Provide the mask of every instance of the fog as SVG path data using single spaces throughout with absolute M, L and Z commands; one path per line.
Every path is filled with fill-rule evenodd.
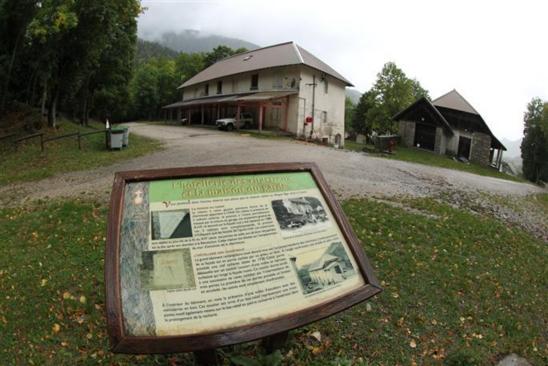
M 139 35 L 148 39 L 158 38 L 164 32 L 194 29 L 206 34 L 215 34 L 242 39 L 263 46 L 293 40 L 323 60 L 347 78 L 362 92 L 370 88 L 385 62 L 394 61 L 409 77 L 418 79 L 434 99 L 455 87 L 481 114 L 497 137 L 515 140 L 521 137 L 523 128 L 523 114 L 528 102 L 536 95 L 548 101 L 548 66 L 547 27 L 548 1 L 508 1 L 486 2 L 462 0 L 458 1 L 330 1 L 141 1 L 147 9 L 139 19 Z

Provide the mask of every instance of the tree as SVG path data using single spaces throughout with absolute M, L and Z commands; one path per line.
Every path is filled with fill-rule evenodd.
M 387 62 L 377 76 L 377 80 L 371 89 L 367 92 L 363 94 L 356 109 L 352 125 L 357 132 L 368 134 L 374 131 L 381 133 L 391 133 L 396 132 L 396 127 L 392 118 L 397 113 L 411 104 L 420 97 L 424 96 L 428 98 L 428 93 L 420 84 L 417 80 L 408 78 L 405 73 L 392 62 Z
M 357 133 L 366 135 L 370 135 L 373 129 L 371 122 L 372 118 L 368 114 L 371 109 L 374 108 L 376 102 L 375 99 L 375 94 L 371 89 L 362 95 L 354 111 L 352 122 L 352 126 L 353 130 Z
M 346 97 L 345 100 L 345 129 L 348 133 L 349 132 L 353 130 L 352 125 L 353 118 L 356 106 L 355 105 L 352 100 L 348 97 Z
M 527 109 L 524 115 L 524 136 L 521 145 L 521 156 L 523 160 L 523 174 L 526 179 L 536 183 L 540 181 L 548 181 L 548 104 L 543 103 L 540 98 L 533 98 L 527 106 Z
M 208 67 L 217 62 L 225 58 L 239 53 L 245 52 L 248 50 L 242 47 L 235 50 L 230 47 L 222 45 L 218 45 L 220 46 L 215 47 L 212 51 L 206 54 L 204 59 L 205 67 Z
M 182 53 L 177 56 L 175 61 L 176 65 L 176 72 L 179 77 L 181 83 L 189 79 L 205 68 L 205 60 L 204 62 L 205 55 L 202 53 Z
M 136 118 L 145 118 L 150 119 L 155 118 L 160 101 L 158 86 L 158 72 L 156 67 L 151 63 L 147 63 L 140 66 L 136 71 L 134 77 L 131 82 L 130 91 L 131 99 Z

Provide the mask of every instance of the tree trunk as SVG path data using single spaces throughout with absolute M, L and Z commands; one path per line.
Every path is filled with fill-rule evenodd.
M 56 87 L 54 92 L 53 93 L 51 102 L 48 111 L 48 126 L 54 128 L 56 127 L 56 111 L 58 100 L 59 92 L 59 88 Z
M 87 91 L 85 91 L 84 93 L 83 91 L 82 106 L 80 117 L 80 124 L 86 126 L 87 126 L 87 114 L 88 104 Z
M 45 114 L 47 97 L 47 79 L 45 79 L 43 85 L 43 90 L 41 102 L 41 115 L 42 121 Z
M 0 112 L 4 111 L 10 82 L 12 72 L 15 61 L 16 56 L 19 45 L 22 38 L 23 32 L 22 33 L 21 31 L 17 37 L 11 57 L 9 66 L 8 67 L 8 71 L 6 75 L 6 79 L 3 87 L 1 100 L 0 103 Z

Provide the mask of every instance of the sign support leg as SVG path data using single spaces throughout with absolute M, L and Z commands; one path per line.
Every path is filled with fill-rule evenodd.
M 219 358 L 216 349 L 210 349 L 208 350 L 194 351 L 193 353 L 195 361 L 195 365 L 198 366 L 218 366 L 219 364 L 218 362 Z
M 278 333 L 267 337 L 262 340 L 262 345 L 266 352 L 268 354 L 272 353 L 277 350 L 281 348 L 286 344 L 288 337 L 289 332 L 285 330 L 285 332 Z

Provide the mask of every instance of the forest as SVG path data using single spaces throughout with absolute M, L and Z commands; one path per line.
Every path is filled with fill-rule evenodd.
M 0 0 L 0 127 L 9 126 L 24 118 L 27 129 L 36 128 L 46 123 L 50 127 L 55 127 L 60 113 L 86 126 L 91 118 L 102 120 L 108 118 L 115 122 L 136 119 L 152 119 L 158 117 L 161 106 L 175 101 L 179 98 L 177 88 L 182 82 L 219 59 L 246 50 L 242 48 L 234 50 L 226 46 L 219 46 L 210 52 L 191 53 L 177 52 L 156 43 L 139 40 L 137 36 L 137 18 L 144 10 L 138 0 L 119 0 L 115 1 L 99 0 Z

